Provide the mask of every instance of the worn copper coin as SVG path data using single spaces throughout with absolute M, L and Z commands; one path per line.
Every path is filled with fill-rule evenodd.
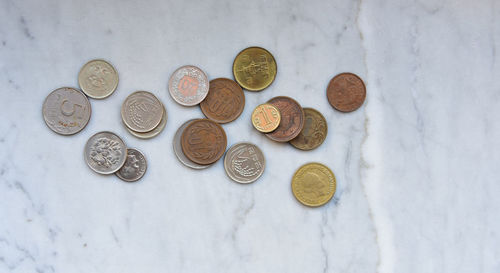
M 185 155 L 182 150 L 182 146 L 181 137 L 184 130 L 189 124 L 190 123 L 196 119 L 192 119 L 187 121 L 179 127 L 174 136 L 173 142 L 173 146 L 174 152 L 179 161 L 184 165 L 190 168 L 199 170 L 200 169 L 204 169 L 210 166 L 212 165 L 202 165 L 194 162 L 185 156 Z
M 137 150 L 132 148 L 127 148 L 127 158 L 124 165 L 114 174 L 122 180 L 128 182 L 133 182 L 137 181 L 143 177 L 146 171 L 147 167 L 147 162 L 144 156 L 141 152 Z
M 333 107 L 339 111 L 344 112 L 350 112 L 355 110 L 359 108 L 363 103 L 365 99 L 366 95 L 366 88 L 364 83 L 361 78 L 356 75 L 352 73 L 342 73 L 335 76 L 330 82 L 327 88 L 327 97 L 329 102 Z
M 297 136 L 303 128 L 304 124 L 304 112 L 300 104 L 291 98 L 284 96 L 279 96 L 271 99 L 267 102 L 278 108 L 281 116 L 281 120 L 279 125 L 277 129 L 270 133 L 267 133 L 266 136 L 275 141 L 280 142 L 286 142 L 291 140 Z
M 115 69 L 111 64 L 104 60 L 95 59 L 97 60 L 92 60 L 86 63 L 81 69 L 78 76 L 78 81 L 81 88 L 84 93 L 88 96 L 95 99 L 103 99 L 109 96 L 116 90 L 118 83 L 118 74 Z
M 333 197 L 336 190 L 336 180 L 332 171 L 325 165 L 318 163 L 309 163 L 300 167 L 293 176 L 291 185 L 293 193 L 297 200 L 306 206 L 317 207 L 324 205 Z
M 151 93 L 146 91 L 136 91 L 128 96 L 122 104 L 121 113 L 123 123 L 132 130 L 141 133 L 143 133 L 151 131 L 159 125 L 162 119 L 164 109 L 163 105 L 157 97 Z
M 281 116 L 278 108 L 271 104 L 266 103 L 257 106 L 254 110 L 251 117 L 253 126 L 259 131 L 264 133 L 268 133 L 274 131 L 279 125 L 281 120 Z
M 181 137 L 182 151 L 189 159 L 198 164 L 207 165 L 215 162 L 222 157 L 225 151 L 227 143 L 226 135 L 224 129 L 216 122 L 206 119 L 197 119 L 199 120 L 192 121 L 185 129 Z
M 227 175 L 235 182 L 246 184 L 256 181 L 262 174 L 265 168 L 265 159 L 261 150 L 255 145 L 251 143 L 238 143 L 229 148 L 224 158 L 224 167 Z
M 209 83 L 207 75 L 199 67 L 188 65 L 187 66 L 183 66 L 174 71 L 169 80 L 168 87 L 169 93 L 176 102 L 184 106 L 193 106 L 198 104 L 204 100 L 208 93 L 209 89 Z
M 277 66 L 273 55 L 265 49 L 260 47 L 250 47 L 241 51 L 236 57 L 233 64 L 233 72 L 236 82 L 245 89 L 251 91 L 260 91 L 268 87 L 275 79 L 277 71 Z
M 121 138 L 112 132 L 103 131 L 91 136 L 87 142 L 84 149 L 84 157 L 87 164 L 94 171 L 101 174 L 112 174 L 119 170 L 125 162 L 127 157 L 127 151 L 126 146 Z
M 327 124 L 326 120 L 322 114 L 318 111 L 312 108 L 303 108 L 305 115 L 305 121 L 303 129 L 297 137 L 288 142 L 296 148 L 303 150 L 311 150 L 316 148 L 321 145 L 326 138 L 327 134 Z
M 232 121 L 239 117 L 244 108 L 245 102 L 245 97 L 243 91 L 239 85 L 232 80 L 225 78 L 216 78 L 218 79 L 211 80 L 209 84 L 209 91 L 207 96 L 200 104 L 200 108 L 206 117 L 218 123 L 227 123 Z

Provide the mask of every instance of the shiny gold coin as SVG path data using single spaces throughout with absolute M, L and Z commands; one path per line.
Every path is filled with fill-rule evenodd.
M 158 125 L 152 130 L 148 132 L 142 133 L 134 131 L 124 124 L 127 131 L 133 135 L 138 138 L 145 139 L 149 139 L 154 137 L 158 135 L 162 132 L 166 125 L 167 121 L 167 112 L 163 104 L 162 103 L 163 109 L 163 113 L 162 118 L 159 125 Z
M 326 138 L 327 134 L 327 124 L 326 120 L 322 114 L 318 111 L 312 108 L 303 108 L 305 116 L 305 121 L 304 126 L 302 130 L 296 138 L 295 138 L 288 142 L 293 146 L 298 149 L 305 150 L 311 150 L 316 148 L 321 145 Z
M 300 167 L 293 176 L 291 185 L 293 194 L 299 202 L 307 206 L 314 207 L 318 207 L 327 203 L 333 197 L 336 190 L 336 180 L 332 171 L 324 165 L 319 163 L 309 163 Z
M 279 125 L 281 120 L 281 116 L 278 108 L 271 104 L 265 103 L 267 104 L 262 104 L 256 107 L 253 112 L 251 117 L 253 126 L 259 131 L 264 133 L 268 133 L 274 131 Z
M 241 51 L 236 57 L 233 64 L 233 74 L 236 82 L 245 89 L 251 91 L 260 91 L 268 87 L 275 79 L 277 71 L 277 66 L 274 58 L 270 52 L 263 48 L 259 47 L 250 47 Z

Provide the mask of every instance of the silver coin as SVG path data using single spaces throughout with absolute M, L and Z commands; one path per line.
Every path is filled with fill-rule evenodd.
M 159 125 L 152 130 L 148 132 L 144 133 L 140 133 L 132 130 L 126 126 L 125 127 L 129 133 L 133 135 L 138 138 L 145 139 L 149 139 L 154 137 L 158 135 L 162 132 L 166 125 L 167 121 L 167 113 L 165 108 L 163 104 L 162 103 L 163 109 L 163 114 L 162 119 Z
M 78 76 L 78 80 L 80 87 L 84 93 L 88 96 L 92 98 L 99 99 L 103 99 L 109 96 L 116 90 L 118 83 L 118 74 L 113 66 L 109 63 L 103 60 L 95 59 L 97 60 L 92 60 L 86 63 L 81 69 Z
M 118 177 L 124 181 L 129 182 L 134 182 L 142 178 L 146 172 L 147 166 L 147 162 L 144 156 L 141 152 L 137 150 L 132 148 L 127 148 L 127 158 L 124 164 L 115 174 Z
M 208 93 L 209 89 L 209 83 L 207 75 L 198 67 L 187 65 L 189 66 L 183 66 L 177 69 L 171 76 L 169 80 L 168 86 L 169 92 L 173 99 L 178 103 L 185 106 L 193 106 L 198 104 L 205 99 Z
M 224 160 L 224 167 L 227 175 L 236 182 L 244 184 L 254 182 L 263 174 L 265 167 L 265 159 L 261 150 L 254 144 L 244 142 L 233 145 L 226 153 Z
M 149 92 L 145 91 L 136 91 L 126 98 L 122 105 L 121 112 L 122 119 L 125 125 L 132 130 L 141 133 L 143 133 L 151 131 L 158 126 L 161 121 L 163 115 L 164 109 L 163 105 L 156 96 Z
M 91 114 L 91 106 L 87 97 L 80 91 L 73 88 L 64 87 L 52 91 L 45 99 L 42 109 L 42 115 L 48 127 L 55 132 L 62 135 L 70 135 L 78 133 L 88 124 Z
M 103 131 L 96 134 L 89 138 L 85 146 L 84 153 L 84 157 L 87 164 L 94 171 L 101 174 L 112 174 L 119 170 L 124 164 L 127 158 L 127 149 L 122 139 L 112 132 Z
M 203 165 L 196 163 L 192 161 L 186 157 L 182 150 L 181 140 L 182 134 L 184 130 L 189 124 L 191 122 L 195 120 L 196 119 L 191 119 L 182 124 L 176 132 L 174 136 L 173 142 L 173 146 L 174 152 L 179 161 L 184 165 L 191 168 L 196 169 L 204 169 L 210 166 L 211 166 L 211 164 L 207 165 Z

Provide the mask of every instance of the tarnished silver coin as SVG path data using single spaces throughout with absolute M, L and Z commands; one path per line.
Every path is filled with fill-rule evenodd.
M 256 181 L 263 173 L 265 168 L 265 159 L 261 150 L 255 144 L 243 142 L 233 145 L 226 153 L 224 160 L 224 167 L 227 175 L 236 182 L 246 184 Z
M 202 165 L 194 162 L 187 158 L 183 152 L 182 148 L 181 139 L 184 129 L 188 126 L 190 122 L 194 121 L 196 119 L 192 119 L 187 121 L 179 127 L 174 136 L 173 142 L 173 146 L 174 152 L 179 161 L 184 165 L 191 168 L 196 169 L 204 169 L 210 166 L 211 166 L 211 164 L 207 165 Z
M 122 105 L 121 112 L 122 119 L 125 125 L 132 130 L 141 133 L 143 133 L 151 131 L 158 126 L 161 121 L 163 115 L 164 109 L 163 105 L 156 96 L 149 92 L 145 91 L 136 91 L 126 98 Z
M 168 86 L 169 92 L 173 99 L 178 103 L 185 106 L 193 106 L 198 104 L 205 99 L 208 93 L 209 89 L 209 83 L 207 75 L 198 67 L 187 65 L 189 66 L 183 66 L 177 69 L 171 76 L 169 80 Z
M 162 132 L 166 125 L 167 121 L 167 112 L 163 104 L 162 103 L 163 109 L 163 115 L 159 125 L 152 130 L 148 132 L 142 133 L 137 132 L 132 130 L 126 126 L 125 127 L 129 133 L 133 135 L 138 138 L 145 139 L 149 139 L 154 137 L 158 135 Z
M 109 63 L 103 60 L 98 59 L 92 60 L 86 63 L 81 69 L 78 76 L 78 80 L 80 87 L 85 94 L 90 97 L 96 99 L 103 99 L 109 96 L 116 90 L 118 83 L 118 74 L 113 66 Z
M 112 174 L 119 170 L 124 164 L 127 158 L 127 149 L 122 139 L 112 132 L 103 131 L 96 134 L 89 138 L 85 146 L 84 153 L 84 157 L 87 164 L 94 171 L 101 174 Z
M 146 172 L 147 166 L 147 162 L 144 156 L 141 152 L 137 150 L 132 148 L 127 148 L 127 158 L 124 165 L 114 174 L 122 180 L 128 182 L 134 182 L 142 178 Z
M 62 135 L 71 135 L 80 132 L 89 122 L 91 114 L 91 106 L 87 97 L 80 91 L 73 88 L 64 87 L 52 91 L 45 99 L 42 109 L 42 115 L 48 127 L 55 132 Z

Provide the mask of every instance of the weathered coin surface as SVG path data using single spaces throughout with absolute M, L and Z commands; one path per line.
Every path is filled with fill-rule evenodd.
M 263 174 L 265 167 L 265 159 L 261 150 L 255 145 L 251 143 L 239 143 L 232 146 L 226 153 L 224 160 L 224 167 L 227 175 L 236 182 L 244 184 L 254 182 Z
M 162 119 L 164 109 L 163 105 L 157 97 L 151 93 L 146 91 L 136 91 L 126 98 L 122 105 L 121 112 L 122 119 L 125 125 L 132 130 L 141 133 L 143 133 L 151 131 L 158 126 Z
M 124 165 L 114 174 L 122 180 L 128 182 L 133 182 L 137 181 L 143 177 L 147 169 L 147 162 L 144 156 L 141 152 L 137 150 L 132 148 L 127 148 L 127 157 Z
M 189 125 L 189 123 L 195 120 L 196 119 L 192 119 L 187 121 L 179 127 L 174 136 L 173 142 L 173 146 L 174 152 L 179 161 L 184 165 L 191 168 L 196 169 L 204 169 L 210 166 L 212 165 L 203 165 L 196 163 L 192 161 L 188 158 L 185 155 L 182 150 L 181 138 L 185 128 Z
M 197 119 L 188 124 L 181 136 L 182 151 L 189 159 L 196 163 L 204 165 L 210 164 L 215 162 L 222 157 L 225 151 L 227 143 L 226 135 L 224 129 L 216 122 L 206 119 Z
M 119 170 L 125 162 L 127 157 L 127 149 L 122 139 L 112 132 L 103 131 L 96 134 L 89 138 L 85 146 L 84 157 L 87 164 L 91 169 L 100 174 L 112 174 Z
M 265 103 L 267 104 L 262 104 L 257 106 L 254 110 L 251 117 L 253 126 L 259 131 L 264 133 L 268 133 L 274 131 L 279 125 L 281 120 L 281 116 L 278 108 L 273 105 L 269 103 Z
M 327 90 L 327 96 L 328 100 L 332 107 L 342 112 L 350 112 L 355 110 L 359 108 L 363 103 L 365 99 L 366 95 L 366 88 L 364 83 L 361 78 L 356 75 L 352 73 L 342 73 L 335 76 L 329 83 Z
M 78 76 L 78 80 L 80 87 L 84 93 L 88 96 L 92 98 L 99 99 L 103 99 L 111 95 L 116 89 L 119 81 L 118 74 L 113 66 L 109 63 L 103 60 L 96 59 L 98 60 L 92 60 L 86 63 L 81 69 Z
M 318 111 L 312 108 L 303 108 L 305 115 L 305 121 L 304 126 L 302 130 L 296 138 L 292 139 L 289 143 L 295 147 L 302 150 L 311 150 L 316 148 L 321 145 L 326 138 L 327 134 L 327 124 L 326 120 L 322 114 Z
M 309 163 L 300 167 L 293 176 L 291 185 L 292 187 L 292 191 L 297 200 L 306 206 L 315 207 L 321 206 L 327 203 L 333 197 L 336 190 L 336 180 L 332 171 L 324 165 L 319 163 Z
M 71 135 L 80 132 L 89 122 L 91 114 L 91 106 L 87 97 L 80 91 L 73 88 L 64 87 L 52 91 L 45 99 L 42 109 L 42 115 L 48 127 L 55 132 L 62 135 Z
M 187 65 L 189 66 L 183 66 L 174 71 L 169 80 L 168 86 L 169 92 L 173 99 L 178 103 L 185 106 L 193 106 L 198 104 L 204 100 L 208 93 L 209 89 L 209 83 L 207 75 L 199 68 L 195 66 Z
M 167 112 L 163 104 L 162 103 L 163 111 L 163 115 L 159 125 L 157 126 L 152 130 L 148 132 L 142 133 L 137 132 L 130 129 L 129 127 L 125 126 L 128 132 L 135 136 L 135 137 L 143 139 L 149 139 L 154 137 L 158 135 L 162 132 L 166 125 L 168 116 L 167 117 Z
M 225 78 L 218 78 L 210 81 L 208 94 L 204 100 L 200 104 L 200 108 L 206 117 L 218 123 L 227 123 L 237 119 L 243 111 L 245 103 L 245 97 L 243 91 L 239 85 L 232 80 Z
M 282 142 L 286 142 L 291 140 L 297 136 L 303 128 L 304 124 L 304 112 L 302 108 L 299 103 L 292 99 L 288 97 L 283 96 L 279 96 L 271 99 L 267 102 L 278 108 L 281 115 L 281 120 L 279 125 L 277 129 L 270 133 L 267 133 L 266 136 L 275 141 Z
M 274 58 L 270 52 L 263 48 L 259 47 L 250 47 L 241 51 L 236 57 L 233 64 L 233 72 L 235 80 L 239 84 L 245 89 L 251 91 L 260 91 L 268 87 L 275 79 L 277 71 L 277 65 Z

